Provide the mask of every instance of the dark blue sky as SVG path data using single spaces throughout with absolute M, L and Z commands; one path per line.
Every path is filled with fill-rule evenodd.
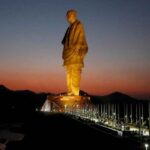
M 72 8 L 78 10 L 78 17 L 84 24 L 89 48 L 89 52 L 86 58 L 81 85 L 82 89 L 94 94 L 104 94 L 116 91 L 121 91 L 134 96 L 150 97 L 150 32 L 150 0 L 74 0 L 76 1 L 68 0 L 0 0 L 0 67 L 1 73 L 0 78 L 0 82 L 16 89 L 27 88 L 37 91 L 47 90 L 45 91 L 59 92 L 65 90 L 66 86 L 65 76 L 65 72 L 62 66 L 62 58 L 61 60 L 62 48 L 61 41 L 68 25 L 65 16 L 67 10 Z

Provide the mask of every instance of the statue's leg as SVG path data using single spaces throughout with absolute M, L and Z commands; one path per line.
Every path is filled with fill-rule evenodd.
M 72 83 L 71 81 L 72 91 L 73 95 L 79 95 L 80 87 L 81 73 L 81 66 L 77 65 L 73 65 L 72 68 Z
M 72 67 L 68 65 L 67 67 L 66 65 L 67 78 L 67 95 L 72 95 Z

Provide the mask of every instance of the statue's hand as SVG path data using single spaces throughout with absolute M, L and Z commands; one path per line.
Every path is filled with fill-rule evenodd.
M 79 56 L 80 54 L 81 59 L 85 59 L 84 58 L 86 54 L 85 52 L 84 54 L 84 51 L 80 49 L 79 52 Z
M 81 59 L 84 59 L 85 55 L 83 54 L 79 56 L 81 56 Z
M 78 55 L 79 53 L 79 49 L 76 48 L 75 50 L 75 54 Z
M 76 45 L 75 48 L 75 54 L 79 55 L 77 54 L 79 54 L 80 45 Z

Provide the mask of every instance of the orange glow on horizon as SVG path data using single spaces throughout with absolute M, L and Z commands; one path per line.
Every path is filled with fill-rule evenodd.
M 120 78 L 113 75 L 110 79 L 110 77 L 103 74 L 99 75 L 98 74 L 96 79 L 95 76 L 91 74 L 87 75 L 86 72 L 83 72 L 81 80 L 81 84 L 80 89 L 92 95 L 106 95 L 112 93 L 116 91 L 124 93 L 134 97 L 145 98 L 150 98 L 150 84 L 146 84 L 148 83 L 140 79 L 137 83 L 137 79 L 132 78 L 130 77 L 124 78 Z M 4 85 L 10 89 L 17 90 L 31 90 L 35 92 L 44 92 L 57 93 L 66 92 L 67 88 L 66 83 L 66 76 L 65 72 L 61 73 L 62 74 L 56 73 L 36 73 L 30 72 L 32 73 L 26 72 L 22 72 L 18 73 L 11 73 L 7 74 L 5 73 L 1 73 L 0 78 L 0 84 Z
M 0 83 L 11 89 L 14 90 L 31 90 L 31 91 L 39 93 L 40 92 L 44 92 L 57 93 L 66 92 L 67 86 L 66 88 L 65 81 L 61 80 L 53 81 L 53 83 L 50 79 L 48 82 L 43 82 L 43 80 L 37 80 L 39 81 L 33 80 L 16 80 L 18 81 L 14 80 L 12 81 L 10 80 L 6 80 Z M 144 89 L 140 87 L 137 88 L 136 86 L 128 86 L 126 85 L 122 86 L 122 83 L 113 84 L 109 84 L 108 86 L 103 83 L 95 85 L 94 84 L 86 83 L 84 85 L 83 81 L 81 84 L 81 88 L 80 89 L 92 95 L 101 95 L 101 96 L 109 94 L 117 91 L 122 93 L 127 94 L 131 96 L 138 97 L 144 97 L 150 93 L 148 88 L 144 88 Z

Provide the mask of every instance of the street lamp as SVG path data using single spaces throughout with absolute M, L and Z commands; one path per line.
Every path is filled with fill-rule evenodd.
M 146 143 L 145 142 L 145 146 L 144 144 L 146 150 L 148 150 L 149 145 Z

